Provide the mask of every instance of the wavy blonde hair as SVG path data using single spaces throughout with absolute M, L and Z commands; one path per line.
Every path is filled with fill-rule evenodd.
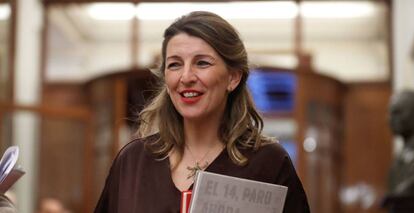
M 240 151 L 240 149 L 247 148 L 252 148 L 256 150 L 264 143 L 272 142 L 271 140 L 261 135 L 263 125 L 263 121 L 256 110 L 253 102 L 247 88 L 246 83 L 249 73 L 247 53 L 243 44 L 236 30 L 225 20 L 216 14 L 208 12 L 197 11 L 181 17 L 171 24 L 164 32 L 164 40 L 162 44 L 162 61 L 159 68 L 155 74 L 160 80 L 160 84 L 157 93 L 149 104 L 140 112 L 140 126 L 138 130 L 138 137 L 145 137 L 157 133 L 161 136 L 154 142 L 147 144 L 146 148 L 161 158 L 166 158 L 172 149 L 177 150 L 181 159 L 184 149 L 184 139 L 183 118 L 176 110 L 167 92 L 164 77 L 166 49 L 167 45 L 171 38 L 180 33 L 185 33 L 202 39 L 215 49 L 215 50 L 223 59 L 229 70 L 234 71 L 241 72 L 242 76 L 239 84 L 228 96 L 226 107 L 223 117 L 222 117 L 218 134 L 221 140 L 225 145 L 231 159 L 235 164 L 244 165 L 249 161 Z

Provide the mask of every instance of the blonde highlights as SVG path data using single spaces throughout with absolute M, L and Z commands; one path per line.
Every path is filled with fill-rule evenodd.
M 241 80 L 238 86 L 229 92 L 225 111 L 221 121 L 218 134 L 221 140 L 226 146 L 229 156 L 235 164 L 244 165 L 249 161 L 240 151 L 240 149 L 250 148 L 257 149 L 264 143 L 270 142 L 269 139 L 261 135 L 263 125 L 263 121 L 256 110 L 247 88 L 246 83 L 249 73 L 247 54 L 244 46 L 236 30 L 226 21 L 215 14 L 208 12 L 193 12 L 178 19 L 165 30 L 164 35 L 164 40 L 162 46 L 162 62 L 159 69 L 155 73 L 159 78 L 160 82 L 158 93 L 139 115 L 140 119 L 140 126 L 137 133 L 141 137 L 145 137 L 158 132 L 160 137 L 153 143 L 147 144 L 146 148 L 160 158 L 165 158 L 174 149 L 181 156 L 184 149 L 184 135 L 183 118 L 176 110 L 170 98 L 166 88 L 164 76 L 166 47 L 171 38 L 180 33 L 185 33 L 202 39 L 215 49 L 215 50 L 222 58 L 228 67 L 230 72 L 240 72 L 242 76 Z

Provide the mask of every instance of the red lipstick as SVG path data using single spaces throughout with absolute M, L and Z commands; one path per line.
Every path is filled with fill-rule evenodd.
M 196 90 L 182 90 L 184 91 L 180 92 L 181 98 L 182 101 L 187 104 L 193 104 L 199 101 L 201 99 L 202 95 L 204 94 Z

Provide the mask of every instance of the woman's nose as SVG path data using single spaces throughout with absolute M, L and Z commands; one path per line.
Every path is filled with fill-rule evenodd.
M 185 66 L 180 79 L 181 83 L 185 84 L 189 84 L 193 83 L 197 81 L 197 77 L 196 74 L 191 66 Z

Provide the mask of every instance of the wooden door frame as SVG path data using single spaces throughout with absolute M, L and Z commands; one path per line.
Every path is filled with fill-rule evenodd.
M 94 161 L 92 153 L 93 153 L 94 135 L 94 122 L 93 111 L 86 107 L 66 107 L 68 108 L 45 106 L 35 106 L 17 105 L 9 103 L 0 103 L 0 117 L 6 113 L 12 113 L 22 111 L 34 113 L 39 114 L 41 118 L 55 118 L 78 121 L 85 124 L 86 128 L 85 133 L 85 138 L 83 160 L 84 164 L 82 175 L 83 202 L 82 204 L 83 212 L 92 212 L 94 207 L 92 192 L 93 186 L 93 169 Z

